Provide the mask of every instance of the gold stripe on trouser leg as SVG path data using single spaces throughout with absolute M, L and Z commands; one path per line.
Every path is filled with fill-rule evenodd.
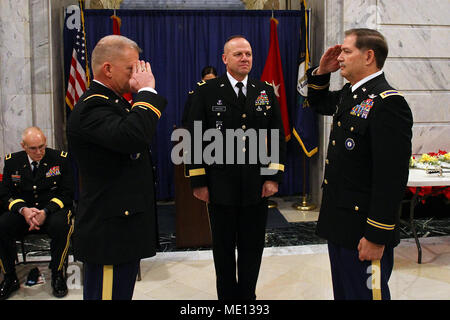
M 212 235 L 211 223 L 210 220 L 209 205 L 208 203 L 205 203 L 207 212 L 207 216 L 208 222 L 210 233 Z
M 0 268 L 4 275 L 5 273 L 6 275 L 6 272 L 3 265 L 1 258 L 0 260 Z
M 381 275 L 380 260 L 373 260 L 372 263 L 372 278 L 371 276 L 372 284 L 372 292 L 373 300 L 381 300 Z
M 103 272 L 103 285 L 102 296 L 102 300 L 112 300 L 113 282 L 113 265 L 104 265 Z
M 74 225 L 72 221 L 72 223 L 68 233 L 66 240 L 66 245 L 62 254 L 59 266 L 58 267 L 58 271 L 62 270 L 68 251 L 68 250 L 70 243 L 70 239 L 74 229 Z M 70 223 L 71 211 L 70 209 L 68 212 L 67 219 L 68 217 L 68 223 Z

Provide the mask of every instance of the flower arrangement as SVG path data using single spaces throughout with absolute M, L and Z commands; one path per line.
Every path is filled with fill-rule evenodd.
M 411 168 L 427 168 L 431 167 L 440 166 L 447 167 L 447 164 L 450 164 L 450 152 L 447 152 L 443 150 L 439 150 L 437 153 L 433 152 L 421 154 L 419 158 L 417 160 L 415 156 L 411 156 L 409 164 Z
M 447 152 L 447 153 L 440 155 L 439 156 L 439 161 L 444 162 L 450 163 L 450 152 Z

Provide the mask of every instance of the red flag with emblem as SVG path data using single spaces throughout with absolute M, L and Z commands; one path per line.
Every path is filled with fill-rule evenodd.
M 116 35 L 121 35 L 120 31 L 121 25 L 121 19 L 117 16 L 114 14 L 111 18 L 113 21 L 113 34 Z M 123 96 L 131 105 L 132 102 L 132 94 L 130 93 L 124 93 Z
M 266 81 L 272 85 L 278 100 L 280 107 L 286 141 L 290 140 L 291 129 L 290 129 L 285 88 L 279 45 L 277 31 L 277 26 L 278 22 L 275 18 L 271 18 L 270 23 L 270 41 L 269 50 L 264 69 L 262 73 L 261 80 Z

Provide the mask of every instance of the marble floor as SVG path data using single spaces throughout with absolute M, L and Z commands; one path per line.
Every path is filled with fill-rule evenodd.
M 265 247 L 256 293 L 258 300 L 333 300 L 330 270 L 326 244 Z M 201 250 L 160 252 L 154 257 L 141 261 L 141 282 L 137 280 L 133 300 L 216 300 L 214 265 L 211 251 L 207 249 Z M 450 300 L 450 236 L 444 236 L 420 238 L 423 253 L 422 264 L 417 264 L 417 250 L 414 239 L 403 239 L 395 251 L 395 264 L 390 283 L 392 300 Z M 51 295 L 50 276 L 45 263 L 20 265 L 16 268 L 21 282 L 21 288 L 10 297 L 11 300 L 57 300 Z M 82 271 L 80 263 L 69 260 L 68 277 L 69 295 L 59 300 L 82 300 Z M 279 209 L 289 222 L 312 221 L 317 220 L 317 212 L 300 213 L 291 207 L 292 203 L 279 199 Z M 39 267 L 45 278 L 45 283 L 29 287 L 24 285 L 29 270 L 35 266 Z
M 332 294 L 330 270 L 326 244 L 313 245 L 265 248 L 261 269 L 256 292 L 258 300 L 329 300 L 333 298 Z M 141 281 L 137 281 L 133 298 L 135 300 L 216 300 L 214 268 L 211 250 L 158 253 L 155 257 L 141 261 Z M 417 249 L 413 239 L 404 239 L 395 250 L 395 264 L 390 283 L 392 300 L 446 300 L 450 299 L 450 236 L 421 239 L 423 254 L 422 264 L 417 264 Z M 50 276 L 46 264 L 39 263 L 18 266 L 18 275 L 22 282 L 20 290 L 11 296 L 10 300 L 57 300 L 51 295 Z M 68 270 L 69 295 L 60 300 L 82 300 L 81 273 L 81 264 L 70 262 Z M 28 271 L 37 265 L 45 277 L 45 283 L 29 287 L 24 285 Z

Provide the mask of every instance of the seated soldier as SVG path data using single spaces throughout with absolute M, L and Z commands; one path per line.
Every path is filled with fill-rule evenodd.
M 68 291 L 63 270 L 64 263 L 67 256 L 70 239 L 73 229 L 71 215 L 71 210 L 73 198 L 73 183 L 70 165 L 66 152 L 52 149 L 46 147 L 46 137 L 38 127 L 31 127 L 23 130 L 21 146 L 25 150 L 6 155 L 4 165 L 3 180 L 0 186 L 0 201 L 8 206 L 8 211 L 0 215 L 0 268 L 5 277 L 0 285 L 0 300 L 6 299 L 15 291 L 19 289 L 20 285 L 15 270 L 16 248 L 15 239 L 22 237 L 30 231 L 39 230 L 48 234 L 51 239 L 50 247 L 51 253 L 50 267 L 52 274 L 52 279 L 51 283 L 55 297 L 64 297 Z

